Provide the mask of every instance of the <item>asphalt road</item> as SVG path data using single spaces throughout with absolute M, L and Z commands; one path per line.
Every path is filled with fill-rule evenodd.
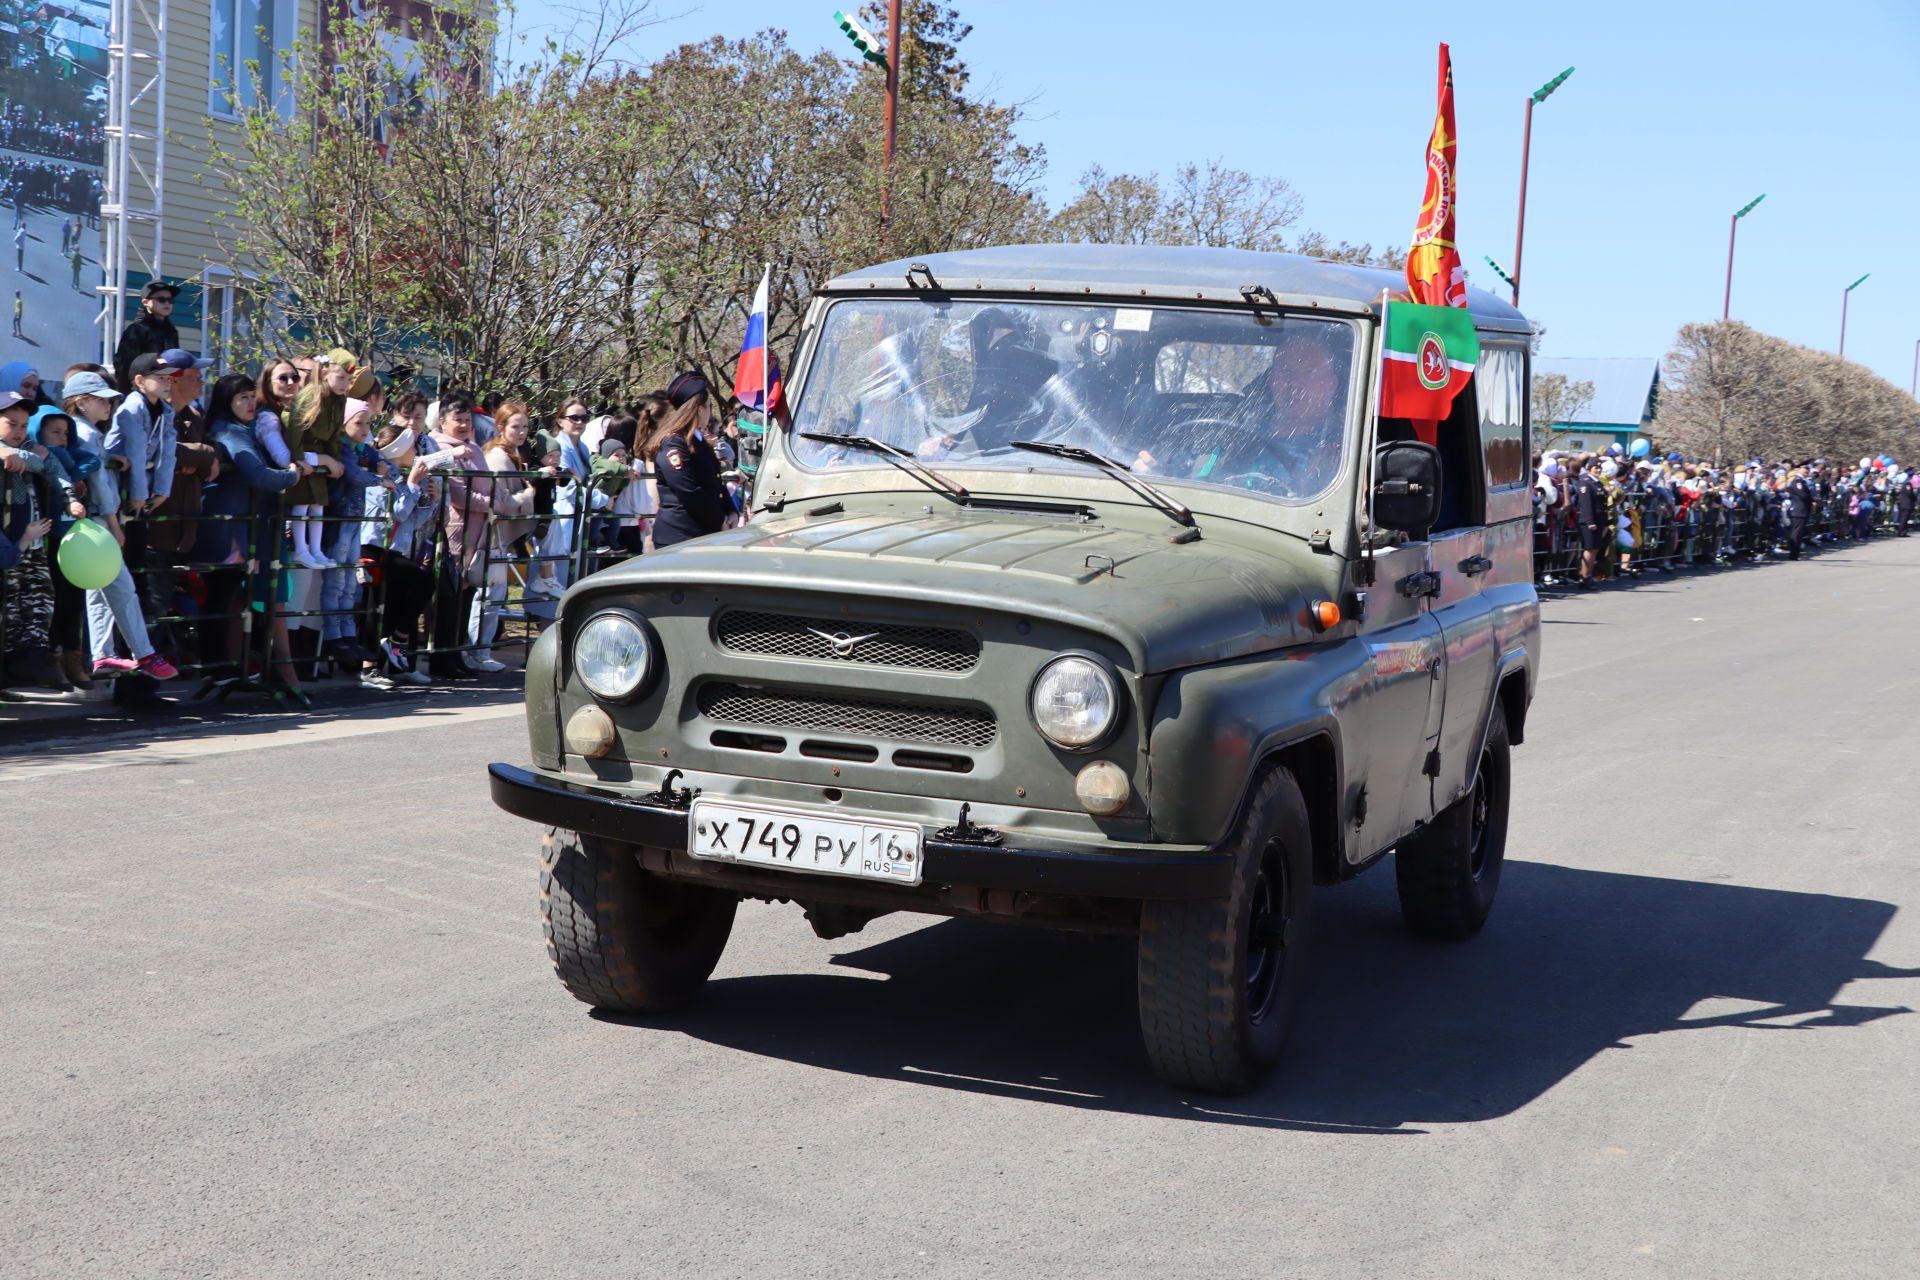
M 1370 1277 L 1888 1277 L 1920 1274 L 1920 916 L 1915 778 L 1920 775 L 1920 539 L 1548 602 L 1547 673 L 1516 766 L 1516 805 L 1502 898 L 1486 933 L 1464 946 L 1417 945 L 1400 933 L 1387 868 L 1321 898 L 1316 982 L 1285 1069 L 1257 1096 L 1227 1101 L 1168 1093 L 1148 1076 L 1135 1036 L 1127 945 L 900 916 L 833 943 L 814 939 L 795 908 L 748 905 L 700 1010 L 657 1025 L 595 1018 L 552 980 L 536 920 L 535 832 L 487 803 L 483 765 L 523 757 L 513 705 L 472 698 L 406 714 L 203 726 L 143 748 L 109 737 L 0 759 L 0 835 L 9 875 L 0 961 L 0 1276 Z

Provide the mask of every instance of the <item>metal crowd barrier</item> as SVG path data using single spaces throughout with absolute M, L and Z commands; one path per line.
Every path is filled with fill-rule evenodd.
M 1785 552 L 1789 526 L 1781 500 L 1762 491 L 1707 490 L 1686 501 L 1654 491 L 1611 495 L 1608 518 L 1610 531 L 1600 557 L 1601 573 L 1634 572 L 1652 568 L 1668 573 L 1681 566 L 1705 566 L 1768 559 Z M 1581 548 L 1570 505 L 1536 513 L 1533 556 L 1535 580 L 1544 586 L 1570 580 L 1579 575 Z M 1857 530 L 1851 494 L 1835 494 L 1817 502 L 1804 530 L 1807 545 L 1853 540 Z M 1901 531 L 1891 495 L 1880 494 L 1863 535 L 1869 539 Z M 1620 547 L 1617 534 L 1622 515 L 1637 532 L 1635 547 Z M 1920 502 L 1910 505 L 1906 528 L 1920 526 Z
M 379 544 L 358 543 L 334 571 L 354 573 L 353 602 L 348 608 L 306 607 L 325 586 L 313 577 L 326 571 L 293 563 L 289 538 L 291 520 L 283 494 L 251 493 L 247 512 L 233 515 L 120 513 L 126 566 L 135 583 L 135 596 L 155 649 L 168 654 L 181 674 L 201 676 L 195 698 L 274 688 L 268 669 L 279 662 L 303 668 L 331 662 L 316 639 L 313 653 L 298 652 L 291 641 L 295 630 L 325 631 L 326 618 L 353 618 L 347 633 L 375 652 L 402 620 L 413 643 L 396 649 L 411 664 L 530 643 L 541 620 L 526 608 L 530 581 L 544 577 L 535 566 L 553 565 L 558 588 L 640 550 L 595 545 L 590 532 L 603 520 L 611 530 L 622 517 L 595 508 L 594 494 L 609 493 L 612 478 L 588 476 L 559 481 L 536 470 L 492 471 L 436 468 L 430 547 L 392 547 L 394 493 L 389 489 L 378 514 L 300 516 L 329 528 L 378 522 L 384 532 Z M 240 561 L 215 564 L 151 548 L 152 533 L 166 525 L 243 522 Z M 503 483 L 577 487 L 572 512 L 503 517 L 497 508 Z M 391 556 L 430 574 L 430 592 L 418 617 L 390 620 Z M 533 520 L 533 532 L 506 546 L 496 544 L 494 521 L 504 518 Z M 500 620 L 497 635 L 482 636 L 470 625 L 490 615 Z M 12 519 L 11 488 L 0 484 L 0 522 Z M 285 654 L 274 651 L 275 623 L 289 623 Z M 0 590 L 0 636 L 4 636 L 12 594 Z M 55 577 L 53 537 L 49 534 L 39 550 Z M 654 473 L 642 468 L 627 483 L 646 484 Z M 225 638 L 209 643 L 213 626 L 231 628 Z M 469 612 L 476 591 L 487 594 L 479 609 Z M 557 525 L 564 531 L 556 540 L 545 535 Z M 488 588 L 502 588 L 496 602 Z

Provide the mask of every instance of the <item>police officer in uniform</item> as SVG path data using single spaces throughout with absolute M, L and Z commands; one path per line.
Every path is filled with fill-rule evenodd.
M 1812 469 L 1808 474 L 1809 482 L 1813 498 L 1813 515 L 1828 511 L 1834 494 L 1834 485 L 1825 459 L 1815 459 L 1812 464 Z M 1833 535 L 1829 533 L 1824 535 L 1815 535 L 1831 540 Z
M 1811 517 L 1816 499 L 1814 488 L 1807 479 L 1807 468 L 1803 465 L 1794 469 L 1785 488 L 1788 558 L 1795 561 L 1800 558 L 1808 522 Z
M 1599 555 L 1610 532 L 1606 489 L 1591 471 L 1592 463 L 1577 460 L 1569 494 L 1582 549 L 1579 585 L 1584 592 L 1597 590 L 1595 575 Z
M 1899 470 L 1893 475 L 1891 495 L 1893 511 L 1893 523 L 1897 537 L 1907 537 L 1916 502 L 1914 484 L 1916 476 L 1920 476 L 1920 471 Z
M 658 487 L 658 512 L 653 525 L 653 541 L 657 549 L 721 530 L 732 509 L 714 449 L 705 436 L 711 425 L 708 381 L 699 373 L 688 371 L 677 376 L 667 389 L 671 409 L 645 447 Z

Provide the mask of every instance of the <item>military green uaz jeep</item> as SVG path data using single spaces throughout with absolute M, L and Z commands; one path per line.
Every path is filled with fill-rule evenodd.
M 1528 323 L 1491 295 L 1471 293 L 1480 364 L 1431 445 L 1406 421 L 1376 417 L 1379 301 L 1395 274 L 1285 255 L 1219 250 L 1047 245 L 984 249 L 877 266 L 834 279 L 812 303 L 792 374 L 790 427 L 770 433 L 749 524 L 602 571 L 574 586 L 526 667 L 532 767 L 492 766 L 492 796 L 507 811 L 547 825 L 541 896 L 554 968 L 576 998 L 610 1011 L 666 1011 L 693 998 L 717 962 L 742 897 L 799 903 L 823 938 L 901 910 L 1136 936 L 1140 1025 L 1153 1069 L 1175 1085 L 1219 1092 L 1250 1088 L 1279 1055 L 1306 976 L 1314 888 L 1337 885 L 1392 852 L 1405 920 L 1421 936 L 1459 940 L 1479 930 L 1496 894 L 1508 824 L 1510 745 L 1520 742 L 1540 657 L 1527 466 Z

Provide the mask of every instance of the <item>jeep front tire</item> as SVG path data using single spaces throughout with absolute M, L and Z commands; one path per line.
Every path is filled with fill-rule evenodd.
M 644 871 L 631 847 L 549 827 L 542 838 L 541 915 L 550 959 L 561 982 L 576 999 L 600 1009 L 631 1013 L 661 1013 L 682 1007 L 695 996 L 716 965 L 728 939 L 738 900 L 734 894 L 711 888 L 674 882 Z
M 1234 855 L 1233 883 L 1227 898 L 1143 904 L 1137 970 L 1139 1012 L 1145 1048 L 1156 1075 L 1176 1086 L 1214 1093 L 1243 1093 L 1255 1087 L 1281 1055 L 1304 986 L 1311 921 L 1311 855 L 1308 814 L 1299 787 L 1288 770 L 1273 767 L 1257 780 L 1242 814 L 1224 847 Z

